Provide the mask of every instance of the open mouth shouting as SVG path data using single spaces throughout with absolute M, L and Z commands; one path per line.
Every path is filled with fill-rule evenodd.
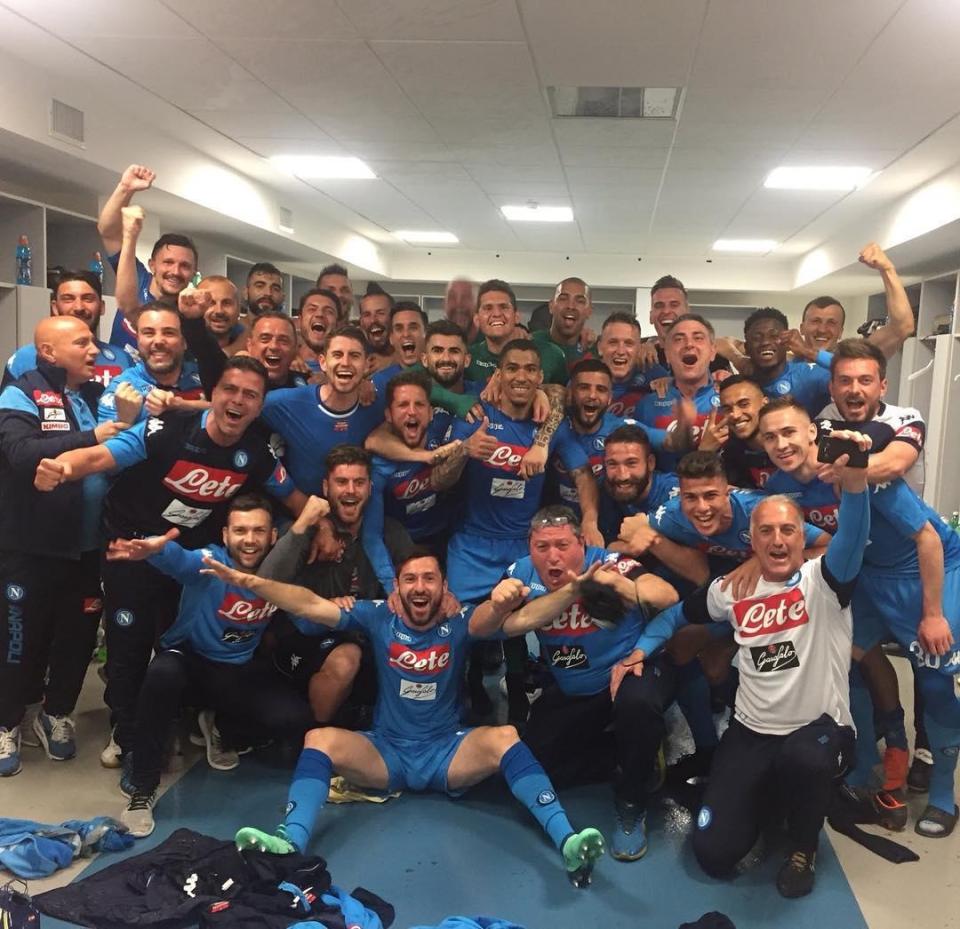
M 415 416 L 410 416 L 403 419 L 400 424 L 401 436 L 407 446 L 413 448 L 419 445 L 425 430 L 425 424 L 421 422 L 419 418 Z
M 224 416 L 226 423 L 232 426 L 238 426 L 244 420 L 245 416 L 244 412 L 235 408 L 228 408 L 224 410 Z
M 417 348 L 417 344 L 415 340 L 404 340 L 399 344 L 399 349 L 402 360 L 407 364 L 413 364 L 417 359 L 418 355 Z
M 561 565 L 560 566 L 550 567 L 546 568 L 546 577 L 544 578 L 549 589 L 556 589 L 564 584 L 567 574 L 567 569 Z
M 386 327 L 377 323 L 373 323 L 367 330 L 368 340 L 373 344 L 379 347 L 386 343 L 387 337 L 387 331 Z
M 263 365 L 267 368 L 268 372 L 276 372 L 280 370 L 283 359 L 282 354 L 274 349 L 268 349 L 262 353 L 261 360 Z
M 861 421 L 866 419 L 866 414 L 867 406 L 866 399 L 861 395 L 856 394 L 843 397 L 843 412 L 846 419 L 854 421 Z
M 331 382 L 338 390 L 345 391 L 351 390 L 356 384 L 359 378 L 359 373 L 356 369 L 345 366 L 336 366 L 333 371 L 332 375 Z
M 776 347 L 772 346 L 762 346 L 757 352 L 757 363 L 764 367 L 772 366 L 777 362 L 779 353 Z
M 696 367 L 700 361 L 700 357 L 697 351 L 688 349 L 682 352 L 680 356 L 681 365 L 686 369 L 692 369 Z

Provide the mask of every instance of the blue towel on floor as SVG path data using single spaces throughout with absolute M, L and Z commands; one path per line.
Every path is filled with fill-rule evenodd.
M 66 866 L 76 857 L 87 857 L 96 852 L 123 850 L 133 845 L 134 839 L 126 833 L 126 827 L 109 817 L 98 817 L 90 820 L 70 820 L 58 825 L 41 823 L 29 820 L 0 818 L 0 866 L 23 878 L 45 877 Z

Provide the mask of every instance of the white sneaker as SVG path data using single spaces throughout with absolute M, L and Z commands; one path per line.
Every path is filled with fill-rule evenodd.
M 120 768 L 122 763 L 121 756 L 121 750 L 115 739 L 115 729 L 112 729 L 109 741 L 100 754 L 100 762 L 103 767 L 110 769 L 116 769 Z
M 154 831 L 155 823 L 152 811 L 157 801 L 157 790 L 149 792 L 136 790 L 133 794 L 127 807 L 121 815 L 120 820 L 127 828 L 130 835 L 139 838 L 148 836 Z
M 9 728 L 0 727 L 0 777 L 7 777 L 14 776 L 21 771 L 20 751 L 21 743 L 21 733 L 20 726 Z
M 220 734 L 215 724 L 213 710 L 203 710 L 198 715 L 198 724 L 205 740 L 206 746 L 206 757 L 211 768 L 223 771 L 231 770 L 237 767 L 239 763 L 239 758 L 236 751 L 225 749 L 222 743 Z
M 38 717 L 42 707 L 42 703 L 38 703 L 28 704 L 25 709 L 24 716 L 21 722 L 21 745 L 28 747 L 40 747 L 41 744 L 33 729 L 34 720 Z

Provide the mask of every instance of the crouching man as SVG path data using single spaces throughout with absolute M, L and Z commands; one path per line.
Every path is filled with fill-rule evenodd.
M 717 749 L 693 838 L 694 852 L 703 870 L 715 877 L 729 876 L 755 843 L 771 802 L 785 812 L 790 852 L 777 877 L 777 888 L 783 897 L 800 897 L 812 891 L 817 842 L 836 781 L 851 763 L 854 743 L 848 684 L 852 637 L 851 599 L 870 528 L 870 513 L 865 468 L 851 468 L 845 453 L 835 465 L 842 489 L 837 531 L 823 556 L 804 562 L 804 515 L 796 502 L 786 496 L 769 496 L 751 514 L 751 541 L 762 573 L 754 591 L 736 600 L 730 586 L 724 591 L 721 577 L 653 620 L 637 648 L 647 655 L 679 625 L 685 622 L 730 622 L 739 648 L 740 680 L 734 716 Z M 853 440 L 862 451 L 870 448 L 870 439 L 854 431 L 833 434 Z

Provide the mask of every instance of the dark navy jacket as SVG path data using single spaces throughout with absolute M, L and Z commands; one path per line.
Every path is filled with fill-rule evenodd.
M 36 491 L 33 482 L 37 466 L 42 458 L 55 458 L 65 451 L 97 445 L 94 429 L 80 429 L 76 411 L 66 389 L 66 372 L 41 360 L 36 369 L 27 372 L 6 387 L 0 397 L 0 549 L 54 557 L 79 558 L 81 523 L 83 508 L 83 481 L 66 482 L 51 492 Z M 90 380 L 77 391 L 94 415 L 103 386 Z

